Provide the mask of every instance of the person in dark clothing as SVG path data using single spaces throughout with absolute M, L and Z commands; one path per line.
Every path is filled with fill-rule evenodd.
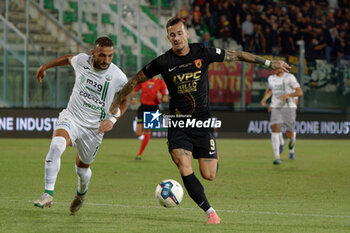
M 218 156 L 213 127 L 200 127 L 203 122 L 212 120 L 209 111 L 209 92 L 208 67 L 212 62 L 235 61 L 241 61 L 263 65 L 275 70 L 282 70 L 286 72 L 291 68 L 286 62 L 277 60 L 270 61 L 248 52 L 224 50 L 217 48 L 205 48 L 202 43 L 188 43 L 189 33 L 184 22 L 180 19 L 175 17 L 170 19 L 166 24 L 167 37 L 172 46 L 172 48 L 149 63 L 133 77 L 129 81 L 116 97 L 110 110 L 112 113 L 116 111 L 122 98 L 126 96 L 140 83 L 144 82 L 157 74 L 161 74 L 166 84 L 169 91 L 170 99 L 169 109 L 171 115 L 178 116 L 173 120 L 178 126 L 168 127 L 168 149 L 171 155 L 173 161 L 177 166 L 181 175 L 184 185 L 189 195 L 202 210 L 206 212 L 208 219 L 208 224 L 219 224 L 221 220 L 207 199 L 202 185 L 195 175 L 192 165 L 192 157 L 198 159 L 199 169 L 203 178 L 210 181 L 215 179 L 218 167 Z M 181 122 L 190 122 L 196 122 L 196 124 L 185 127 L 180 126 Z

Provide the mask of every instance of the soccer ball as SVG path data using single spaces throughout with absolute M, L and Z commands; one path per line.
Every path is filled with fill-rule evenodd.
M 160 205 L 165 207 L 168 208 L 174 207 L 179 205 L 182 200 L 183 196 L 183 188 L 177 181 L 170 179 L 163 181 L 157 185 L 155 192 L 155 196 Z

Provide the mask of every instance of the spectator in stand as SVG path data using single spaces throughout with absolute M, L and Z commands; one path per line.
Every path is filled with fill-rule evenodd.
M 243 48 L 244 51 L 252 51 L 253 43 L 254 43 L 253 39 L 254 31 L 254 25 L 252 21 L 252 17 L 249 13 L 246 18 L 246 19 L 241 26 L 242 31 L 241 32 Z
M 288 17 L 293 23 L 297 21 L 298 14 L 300 11 L 299 7 L 298 9 L 296 5 L 292 4 L 290 5 L 289 6 L 289 11 L 287 12 L 288 16 Z
M 218 34 L 217 32 L 218 37 L 222 39 L 224 45 L 231 36 L 231 30 L 230 23 L 225 14 L 220 16 L 220 21 L 218 27 Z M 226 47 L 224 46 L 223 46 L 224 48 Z
M 341 59 L 345 59 L 349 58 L 350 60 L 350 55 L 348 58 L 347 56 L 349 51 L 349 45 L 346 40 L 347 40 L 346 34 L 345 31 L 339 31 L 339 35 L 338 35 L 336 43 L 337 57 L 337 63 L 339 63 Z
M 316 59 L 320 59 L 324 57 L 323 50 L 324 50 L 326 46 L 326 42 L 324 41 L 323 36 L 319 33 L 314 33 L 313 39 L 311 41 L 311 47 L 309 56 L 312 60 Z
M 270 36 L 267 40 L 270 44 L 271 42 L 272 54 L 274 56 L 280 55 L 279 54 L 279 43 L 278 38 L 279 36 L 278 25 L 275 21 L 272 25 Z
M 265 47 L 265 51 L 264 53 L 268 54 L 272 54 L 272 45 L 271 41 L 272 37 L 271 27 L 269 25 L 265 27 L 264 31 L 264 35 L 266 39 Z
M 330 25 L 334 25 L 336 24 L 334 14 L 334 9 L 330 9 L 328 13 L 327 14 L 327 24 Z
M 315 56 L 322 59 L 326 59 L 329 64 L 331 61 L 331 55 L 339 54 L 342 56 L 346 53 L 348 46 L 348 40 L 338 39 L 335 47 L 335 36 L 328 31 L 335 25 L 339 31 L 345 31 L 346 36 L 350 35 L 350 0 L 338 0 L 339 8 L 332 6 L 336 5 L 333 0 L 282 0 L 278 1 L 272 0 L 253 0 L 249 1 L 239 0 L 227 0 L 215 1 L 195 0 L 193 4 L 202 6 L 202 18 L 205 14 L 208 22 L 208 14 L 212 18 L 213 13 L 210 11 L 218 12 L 219 17 L 224 14 L 230 23 L 231 35 L 238 43 L 242 44 L 244 51 L 252 51 L 253 47 L 260 52 L 260 50 L 264 50 L 260 38 L 260 33 L 258 32 L 247 34 L 247 28 L 254 32 L 254 24 L 259 24 L 263 27 L 262 34 L 266 39 L 266 45 L 265 50 L 268 54 L 270 50 L 275 56 L 280 53 L 287 54 L 294 54 L 298 51 L 296 42 L 301 39 L 305 41 L 306 55 L 310 55 L 309 52 Z M 318 48 L 323 47 L 323 42 L 326 42 L 326 46 L 321 52 Z M 315 32 L 324 39 L 314 37 Z M 275 43 L 276 39 L 280 44 L 279 49 Z M 251 19 L 247 26 L 247 18 Z M 242 29 L 245 22 L 245 30 Z M 214 20 L 210 19 L 211 25 Z M 255 26 L 257 31 L 259 26 Z M 253 38 L 257 38 L 254 43 Z M 219 33 L 218 29 L 215 33 Z
M 335 22 L 337 25 L 341 25 L 345 20 L 343 13 L 344 12 L 340 9 L 338 9 L 335 11 L 334 18 L 335 18 Z
M 338 4 L 340 9 L 343 9 L 350 8 L 350 1 L 348 0 L 338 0 Z
M 266 52 L 266 40 L 262 29 L 262 25 L 260 24 L 254 24 L 254 39 L 253 37 L 254 43 L 253 48 L 253 52 L 257 54 L 265 54 Z
M 206 48 L 213 47 L 213 41 L 211 39 L 210 34 L 209 32 L 205 32 L 202 37 L 202 42 Z
M 189 17 L 189 12 L 187 8 L 187 4 L 185 3 L 183 3 L 179 11 L 178 17 L 182 19 L 186 24 L 187 25 L 189 25 L 188 19 Z
M 329 29 L 328 28 L 325 24 L 323 27 L 323 33 L 325 40 L 326 45 L 324 53 L 325 53 L 327 63 L 330 64 L 331 64 L 332 60 L 332 55 L 335 48 L 337 32 L 336 26 Z
M 195 5 L 194 8 L 192 15 L 192 24 L 195 30 L 197 30 L 201 28 L 202 24 L 202 13 L 200 9 L 200 6 L 199 5 Z
M 224 0 L 226 1 L 221 1 L 219 5 L 219 15 L 221 15 L 225 14 L 230 23 L 231 32 L 231 36 L 237 41 L 240 41 L 240 34 L 241 33 L 237 32 L 237 24 L 236 20 L 238 12 L 238 7 L 235 1 L 231 0 Z
M 305 29 L 302 30 L 302 37 L 305 42 L 306 55 L 310 54 L 311 42 L 313 38 L 313 29 L 311 24 L 308 24 Z
M 290 27 L 289 23 L 286 22 L 281 24 L 283 25 L 279 35 L 279 52 L 280 54 L 289 55 L 293 55 L 295 54 L 295 50 L 294 43 L 291 32 L 290 31 Z
M 297 45 L 297 40 L 298 42 L 301 38 L 301 36 L 298 26 L 294 25 L 292 25 L 292 30 L 291 34 L 292 34 L 293 45 L 296 50 L 295 52 L 296 52 L 300 51 L 296 48 L 300 47 Z
M 279 17 L 278 15 L 279 21 L 283 21 L 281 22 L 289 20 L 289 17 L 287 13 L 287 9 L 286 7 L 282 7 L 280 11 L 279 12 Z
M 242 40 L 242 25 L 246 18 L 249 13 L 248 8 L 248 4 L 246 3 L 242 3 L 241 8 L 240 8 L 238 13 L 236 17 L 237 32 L 239 36 L 240 35 L 238 43 L 241 43 L 243 47 L 244 43 Z
M 270 19 L 273 14 L 273 8 L 274 10 L 273 5 L 274 4 L 268 4 L 265 11 L 265 15 L 268 16 L 266 17 Z
M 219 0 L 207 0 L 205 4 L 205 10 L 204 19 L 209 28 L 211 34 L 214 34 L 217 29 L 216 30 L 217 23 L 219 19 L 218 17 L 219 7 Z

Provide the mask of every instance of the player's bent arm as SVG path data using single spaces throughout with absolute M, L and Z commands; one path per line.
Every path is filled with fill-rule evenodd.
M 166 94 L 162 96 L 162 102 L 164 103 L 168 103 L 169 102 L 169 98 L 168 94 Z
M 272 93 L 272 90 L 269 88 L 268 87 L 265 91 L 264 95 L 261 101 L 261 105 L 264 106 L 268 105 L 266 103 L 266 101 L 271 97 Z
M 280 96 L 280 99 L 284 101 L 285 100 L 290 97 L 298 97 L 303 95 L 303 93 L 300 87 L 296 87 L 298 88 L 295 88 L 295 92 L 289 94 L 285 94 Z
M 303 96 L 303 92 L 301 88 L 300 87 L 296 87 L 298 88 L 295 88 L 295 92 L 290 94 L 291 97 L 298 97 Z
M 37 69 L 36 76 L 37 80 L 41 83 L 44 78 L 46 74 L 46 72 L 45 71 L 50 68 L 58 66 L 62 66 L 70 64 L 71 60 L 71 58 L 75 55 L 65 55 L 56 58 L 42 65 Z
M 121 103 L 122 99 L 129 95 L 138 84 L 143 82 L 149 79 L 143 72 L 141 69 L 133 78 L 132 78 L 127 82 L 119 93 L 113 101 L 110 108 L 110 113 L 115 114 L 117 111 L 117 109 Z
M 225 50 L 225 54 L 224 61 L 241 61 L 263 65 L 274 70 L 280 70 L 280 69 L 284 72 L 289 72 L 290 67 L 286 62 L 279 60 L 275 60 L 271 61 L 259 56 L 253 54 L 248 52 L 240 51 L 235 51 Z

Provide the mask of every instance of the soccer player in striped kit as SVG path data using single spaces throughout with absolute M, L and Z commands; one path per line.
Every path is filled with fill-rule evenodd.
M 297 106 L 295 97 L 303 96 L 303 93 L 298 82 L 296 78 L 293 74 L 279 71 L 275 74 L 268 77 L 268 87 L 265 92 L 264 96 L 261 101 L 261 106 L 267 106 L 266 102 L 272 95 L 271 102 L 271 108 L 270 123 L 272 132 L 271 137 L 271 141 L 275 160 L 274 158 L 273 164 L 278 165 L 281 163 L 280 156 L 280 134 L 283 124 L 286 128 L 286 135 L 289 141 L 290 158 L 294 158 L 294 150 L 296 137 L 295 136 L 295 128 L 296 112 Z

